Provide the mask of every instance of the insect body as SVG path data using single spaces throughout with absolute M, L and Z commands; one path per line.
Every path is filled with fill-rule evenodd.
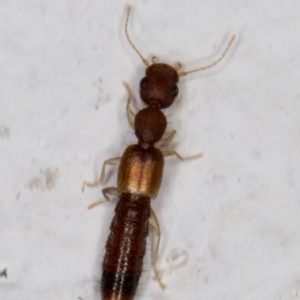
M 130 39 L 127 28 L 130 12 L 129 6 L 126 20 L 125 31 L 128 41 L 138 54 L 146 66 L 146 76 L 140 81 L 140 96 L 146 107 L 138 112 L 135 117 L 129 105 L 132 96 L 128 86 L 129 95 L 127 105 L 127 114 L 129 122 L 134 129 L 138 142 L 128 147 L 121 158 L 114 158 L 106 160 L 103 165 L 100 180 L 94 183 L 84 182 L 83 186 L 96 186 L 105 179 L 105 165 L 120 163 L 117 188 L 111 187 L 103 189 L 103 193 L 106 200 L 110 200 L 109 195 L 118 195 L 119 197 L 106 246 L 106 253 L 104 257 L 101 285 L 102 300 L 131 300 L 135 295 L 142 269 L 149 224 L 153 226 L 158 237 L 152 260 L 156 278 L 162 288 L 164 286 L 155 265 L 157 259 L 160 237 L 160 228 L 156 217 L 150 205 L 150 200 L 157 196 L 161 183 L 163 173 L 164 157 L 174 155 L 179 159 L 184 160 L 176 151 L 167 149 L 170 142 L 176 131 L 166 131 L 167 121 L 162 109 L 169 108 L 178 94 L 177 84 L 180 77 L 198 71 L 211 67 L 220 61 L 225 55 L 233 41 L 233 36 L 221 57 L 211 65 L 190 71 L 180 73 L 172 66 L 161 63 L 150 64 L 140 53 Z M 202 155 L 196 155 L 188 158 L 196 158 Z M 160 150 L 161 146 L 168 150 Z
M 146 241 L 150 219 L 159 234 L 159 226 L 150 205 L 151 198 L 156 198 L 161 183 L 164 161 L 164 153 L 154 146 L 162 137 L 165 131 L 167 123 L 165 115 L 161 112 L 161 108 L 170 106 L 177 94 L 176 82 L 178 81 L 178 76 L 175 70 L 166 65 L 153 65 L 147 68 L 147 75 L 141 82 L 141 97 L 148 106 L 136 114 L 134 125 L 135 133 L 138 139 L 138 144 L 129 146 L 125 151 L 121 160 L 118 177 L 118 191 L 120 198 L 115 211 L 115 215 L 111 227 L 111 232 L 108 238 L 103 265 L 103 272 L 101 284 L 103 299 L 131 299 L 135 293 L 142 270 L 142 264 L 145 251 Z M 157 85 L 158 81 L 166 87 L 165 91 L 154 90 L 152 85 Z M 155 256 L 153 263 L 157 260 Z

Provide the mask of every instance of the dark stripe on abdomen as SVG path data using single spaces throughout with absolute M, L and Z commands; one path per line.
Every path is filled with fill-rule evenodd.
M 135 295 L 139 280 L 139 276 L 130 276 L 111 273 L 107 272 L 104 269 L 102 276 L 101 284 L 102 290 L 102 300 L 113 300 L 111 299 L 126 300 L 131 299 Z

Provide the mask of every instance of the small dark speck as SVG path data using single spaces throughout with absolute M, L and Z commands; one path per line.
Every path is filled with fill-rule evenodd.
M 96 102 L 95 105 L 95 109 L 98 110 L 99 108 L 99 104 L 101 101 L 101 97 L 99 97 Z
M 241 178 L 238 178 L 238 182 L 241 182 Z
M 0 277 L 4 277 L 7 278 L 7 268 L 4 269 L 4 270 L 0 272 Z
M 228 135 L 233 139 L 234 139 L 234 135 L 232 134 Z
M 4 125 L 0 125 L 0 138 L 4 138 L 2 139 L 6 138 L 6 139 L 10 138 L 10 129 Z

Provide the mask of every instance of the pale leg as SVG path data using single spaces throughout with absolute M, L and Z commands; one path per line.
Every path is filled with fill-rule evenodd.
M 128 92 L 128 98 L 126 108 L 128 121 L 132 128 L 134 129 L 135 115 L 133 111 L 131 110 L 130 103 L 133 97 L 132 91 L 131 90 L 129 86 L 126 82 L 124 82 L 124 86 L 125 86 Z
M 176 132 L 175 130 L 170 130 L 172 131 L 168 131 L 164 133 L 160 141 L 159 141 L 154 145 L 159 148 L 164 147 L 168 148 L 168 147 L 174 136 Z
M 159 224 L 156 216 L 153 210 L 151 208 L 151 213 L 149 221 L 150 225 L 153 227 L 157 236 L 157 240 L 152 258 L 152 265 L 154 269 L 155 275 L 155 277 L 159 284 L 162 289 L 163 289 L 166 287 L 164 283 L 163 283 L 161 279 L 158 271 L 156 267 L 156 263 L 157 261 L 159 248 L 161 233 Z
M 184 157 L 182 156 L 174 150 L 165 150 L 163 151 L 162 152 L 164 157 L 169 156 L 175 156 L 182 161 L 183 161 L 199 158 L 203 156 L 203 153 L 200 153 L 192 156 Z
M 88 207 L 88 209 L 91 209 L 100 204 L 111 201 L 111 198 L 107 195 L 109 195 L 113 196 L 118 195 L 118 189 L 115 187 L 109 187 L 102 189 L 102 192 L 105 199 L 99 200 L 90 204 Z
M 105 175 L 105 166 L 109 164 L 110 165 L 116 165 L 120 163 L 121 157 L 117 157 L 115 158 L 111 158 L 104 161 L 102 168 L 101 174 L 99 180 L 95 182 L 90 182 L 84 181 L 82 187 L 82 193 L 84 190 L 85 186 L 92 187 L 98 186 L 99 185 L 104 181 Z

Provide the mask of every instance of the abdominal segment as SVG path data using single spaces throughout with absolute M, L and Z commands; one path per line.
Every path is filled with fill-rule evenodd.
M 145 252 L 146 240 L 148 233 L 148 223 L 150 215 L 150 197 L 133 194 L 125 193 L 121 195 L 115 210 L 115 214 L 111 224 L 110 233 L 106 245 L 106 252 L 103 263 L 103 270 L 101 282 L 101 286 L 102 300 L 130 300 L 134 297 L 142 271 L 143 259 Z

